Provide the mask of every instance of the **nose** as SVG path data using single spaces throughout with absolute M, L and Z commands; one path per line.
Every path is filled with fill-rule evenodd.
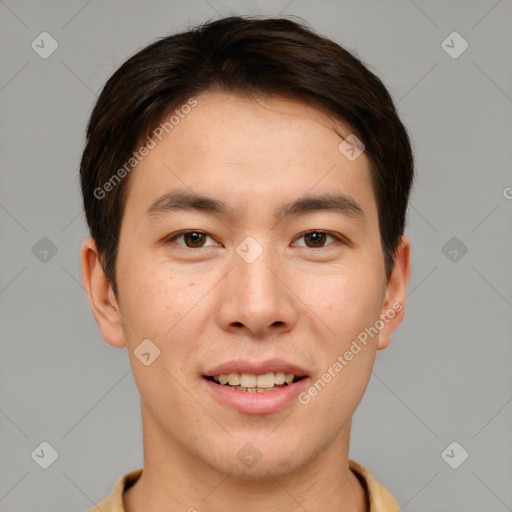
M 250 335 L 255 338 L 262 338 L 292 330 L 297 321 L 298 314 L 294 295 L 290 287 L 289 279 L 277 257 L 273 256 L 270 250 L 266 249 L 255 261 L 249 263 L 245 261 L 236 254 L 234 256 L 234 267 L 226 276 L 222 283 L 222 297 L 218 312 L 218 320 L 222 328 L 228 331 Z

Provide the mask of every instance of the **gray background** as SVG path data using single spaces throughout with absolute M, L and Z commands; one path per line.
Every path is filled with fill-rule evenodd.
M 395 496 L 404 511 L 512 511 L 512 348 L 511 343 L 512 275 L 512 143 L 512 1 L 324 1 L 312 3 L 303 0 L 255 1 L 215 0 L 173 1 L 0 1 L 0 51 L 1 165 L 0 226 L 2 231 L 0 286 L 1 315 L 0 476 L 0 511 L 83 511 L 107 495 L 120 475 L 142 465 L 142 442 L 138 398 L 125 351 L 112 348 L 101 339 L 81 285 L 79 246 L 87 235 L 77 176 L 87 118 L 105 81 L 127 57 L 155 39 L 210 19 L 233 14 L 298 15 L 316 30 L 351 49 L 379 75 L 390 90 L 413 140 L 418 174 L 410 208 L 407 232 L 413 241 L 413 266 L 406 319 L 387 350 L 379 353 L 372 380 L 354 420 L 351 457 L 366 465 Z M 60 45 L 50 57 L 43 59 L 30 46 L 46 30 Z M 46 470 L 39 466 L 33 451 L 45 440 L 59 453 L 55 462 Z M 456 30 L 470 45 L 458 58 L 452 58 L 441 43 Z M 440 455 L 453 440 L 460 444 L 445 459 L 456 465 L 465 449 L 470 457 L 457 469 L 452 469 Z M 447 41 L 453 52 L 461 49 L 462 40 Z

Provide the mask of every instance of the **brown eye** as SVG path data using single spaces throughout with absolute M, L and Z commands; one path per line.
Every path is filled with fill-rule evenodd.
M 167 239 L 167 242 L 174 242 L 178 245 L 183 246 L 187 248 L 197 248 L 208 247 L 216 244 L 210 244 L 206 245 L 207 238 L 212 238 L 205 233 L 197 231 L 187 231 L 185 232 L 178 233 Z
M 297 245 L 302 247 L 313 248 L 323 248 L 333 244 L 335 242 L 340 242 L 343 240 L 341 238 L 335 235 L 328 232 L 322 231 L 309 231 L 311 232 L 304 233 L 297 238 L 297 240 L 304 240 L 304 243 L 298 243 Z
M 327 237 L 327 233 L 323 232 L 316 231 L 308 233 L 307 233 L 303 236 L 305 240 L 308 247 L 322 247 L 325 243 Z
M 188 232 L 183 234 L 184 240 L 187 246 L 195 248 L 200 247 L 204 245 L 206 239 L 206 235 L 204 233 L 196 232 Z

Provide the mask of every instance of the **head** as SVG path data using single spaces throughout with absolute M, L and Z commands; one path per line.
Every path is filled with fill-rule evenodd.
M 247 476 L 263 476 L 270 467 L 282 473 L 306 463 L 349 430 L 351 417 L 366 388 L 377 349 L 385 348 L 403 317 L 409 270 L 409 242 L 404 233 L 407 203 L 413 177 L 413 159 L 408 135 L 382 82 L 352 54 L 301 25 L 285 19 L 233 18 L 222 19 L 155 42 L 125 62 L 106 83 L 91 116 L 80 171 L 85 210 L 92 236 L 82 246 L 83 277 L 90 303 L 104 339 L 115 347 L 128 347 L 134 375 L 141 397 L 143 420 L 154 436 L 210 467 Z M 234 407 L 212 390 L 217 376 L 242 370 L 250 376 L 286 370 L 296 375 L 296 398 L 277 407 L 268 404 Z M 255 467 L 246 467 L 235 454 L 249 441 L 263 456 Z

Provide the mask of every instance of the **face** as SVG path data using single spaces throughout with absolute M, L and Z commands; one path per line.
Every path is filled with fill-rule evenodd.
M 112 294 L 96 260 L 92 241 L 84 243 L 84 279 L 89 292 L 103 298 L 91 302 L 105 339 L 113 345 L 127 347 L 141 399 L 144 427 L 161 449 L 226 473 L 255 478 L 288 473 L 315 459 L 327 448 L 348 441 L 350 419 L 367 386 L 377 349 L 385 347 L 401 319 L 408 276 L 408 242 L 404 237 L 391 280 L 386 281 L 376 205 L 366 155 L 350 161 L 338 148 L 341 140 L 318 111 L 298 102 L 273 96 L 257 101 L 221 93 L 197 96 L 197 105 L 157 144 L 132 172 L 121 229 L 116 271 L 118 300 Z M 252 466 L 246 456 L 262 457 Z M 351 132 L 338 123 L 346 135 Z

